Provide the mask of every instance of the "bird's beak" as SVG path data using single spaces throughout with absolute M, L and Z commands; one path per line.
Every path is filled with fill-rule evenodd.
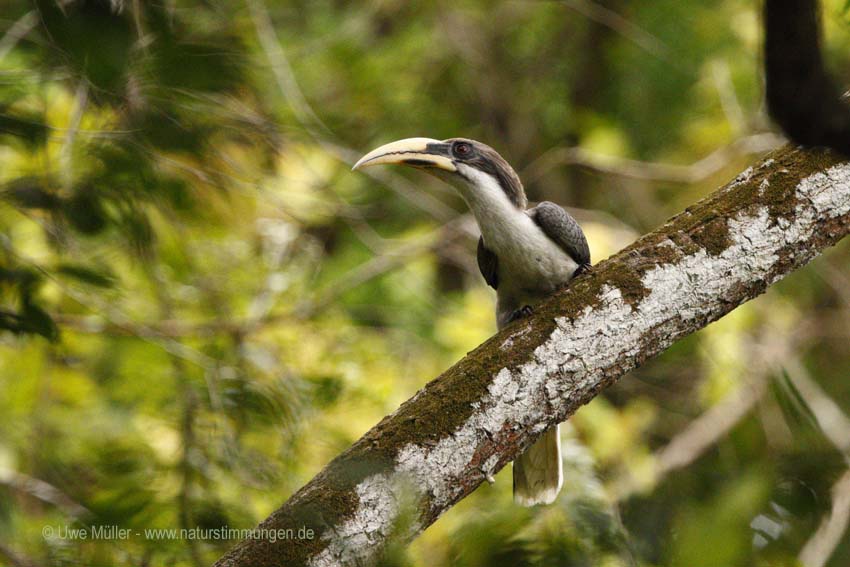
M 384 145 L 366 154 L 353 166 L 352 170 L 356 170 L 373 165 L 386 164 L 402 164 L 415 167 L 426 168 L 437 168 L 452 172 L 457 170 L 450 156 L 450 144 L 428 138 L 408 138 Z

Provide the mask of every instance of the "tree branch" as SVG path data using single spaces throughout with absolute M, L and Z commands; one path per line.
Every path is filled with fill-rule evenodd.
M 850 166 L 832 154 L 786 147 L 614 256 L 539 306 L 532 316 L 506 328 L 433 381 L 350 447 L 260 525 L 263 530 L 292 530 L 293 537 L 257 537 L 243 541 L 217 562 L 217 567 L 368 565 L 377 560 L 390 537 L 412 538 L 526 448 L 548 427 L 563 421 L 630 370 L 762 292 L 774 282 L 803 265 L 850 232 Z M 302 527 L 313 530 L 315 537 L 298 539 L 297 532 Z

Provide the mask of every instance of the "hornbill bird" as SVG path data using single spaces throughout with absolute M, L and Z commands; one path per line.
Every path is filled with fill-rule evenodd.
M 362 157 L 354 166 L 354 170 L 380 164 L 401 164 L 423 169 L 447 181 L 456 188 L 473 213 L 481 232 L 477 250 L 478 265 L 485 281 L 497 291 L 496 317 L 499 330 L 517 319 L 531 313 L 536 304 L 590 266 L 589 248 L 583 232 L 577 222 L 562 207 L 550 202 L 542 202 L 529 210 L 522 183 L 513 168 L 491 147 L 470 139 L 454 138 L 441 141 L 427 138 L 409 138 L 381 146 Z M 514 501 L 522 505 L 547 504 L 554 501 L 563 483 L 558 426 L 552 428 L 513 462 Z

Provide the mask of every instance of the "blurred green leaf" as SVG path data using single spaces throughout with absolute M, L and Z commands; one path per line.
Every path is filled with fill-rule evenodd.
M 119 223 L 124 236 L 131 247 L 136 253 L 143 256 L 149 253 L 155 239 L 155 234 L 148 215 L 143 211 L 137 208 L 130 206 L 125 206 L 121 214 L 120 223 Z
M 823 439 L 823 432 L 814 412 L 791 380 L 786 369 L 782 368 L 777 378 L 771 384 L 771 389 L 785 417 L 791 426 L 791 431 L 796 435 L 809 439 L 813 436 Z
M 108 217 L 101 200 L 93 186 L 85 185 L 76 188 L 74 193 L 65 203 L 63 210 L 66 218 L 75 229 L 84 234 L 93 235 L 101 232 L 107 227 Z
M 27 302 L 24 306 L 19 315 L 19 332 L 34 333 L 42 336 L 51 341 L 57 340 L 59 336 L 59 331 L 54 321 L 46 311 L 37 305 Z
M 114 274 L 105 271 L 101 268 L 97 269 L 82 265 L 63 263 L 56 267 L 56 273 L 67 276 L 84 283 L 98 287 L 105 288 L 109 288 L 114 287 L 116 280 Z
M 121 10 L 122 3 L 105 0 L 80 0 L 61 4 L 51 0 L 37 0 L 36 4 L 43 29 L 50 46 L 49 54 L 54 65 L 66 65 L 81 77 L 96 87 L 95 98 L 114 99 L 122 94 L 125 87 L 130 60 L 131 50 L 135 39 L 129 10 Z
M 56 210 L 60 207 L 61 201 L 55 194 L 43 185 L 39 179 L 32 177 L 22 177 L 14 180 L 6 184 L 0 191 L 0 196 L 23 208 L 34 209 Z
M 319 376 L 317 377 L 312 377 L 308 380 L 312 386 L 313 403 L 318 407 L 327 407 L 335 403 L 340 397 L 344 390 L 344 382 L 341 378 L 332 376 Z
M 0 291 L 5 291 L 5 296 L 11 299 L 9 308 L 0 308 L 0 328 L 18 334 L 24 334 L 29 333 L 43 336 L 51 341 L 58 340 L 59 332 L 53 320 L 43 307 L 37 304 L 37 292 L 41 282 L 41 275 L 33 269 L 21 268 L 7 268 L 0 266 Z M 17 304 L 17 310 L 13 309 Z
M 47 137 L 47 127 L 41 122 L 42 117 L 34 113 L 26 113 L 16 112 L 13 114 L 7 109 L 0 105 L 0 136 L 6 136 L 6 142 L 10 139 L 23 141 L 26 146 L 33 148 L 44 144 Z
M 293 383 L 291 378 L 279 378 L 268 381 L 257 379 L 237 379 L 227 380 L 223 385 L 224 398 L 228 412 L 242 422 L 284 425 L 292 422 L 305 401 L 304 393 L 299 386 Z

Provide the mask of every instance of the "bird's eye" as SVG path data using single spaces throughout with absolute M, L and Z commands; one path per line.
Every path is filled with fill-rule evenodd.
M 472 151 L 472 148 L 470 144 L 463 142 L 461 142 L 456 144 L 454 148 L 454 152 L 457 156 L 462 157 L 470 155 Z

